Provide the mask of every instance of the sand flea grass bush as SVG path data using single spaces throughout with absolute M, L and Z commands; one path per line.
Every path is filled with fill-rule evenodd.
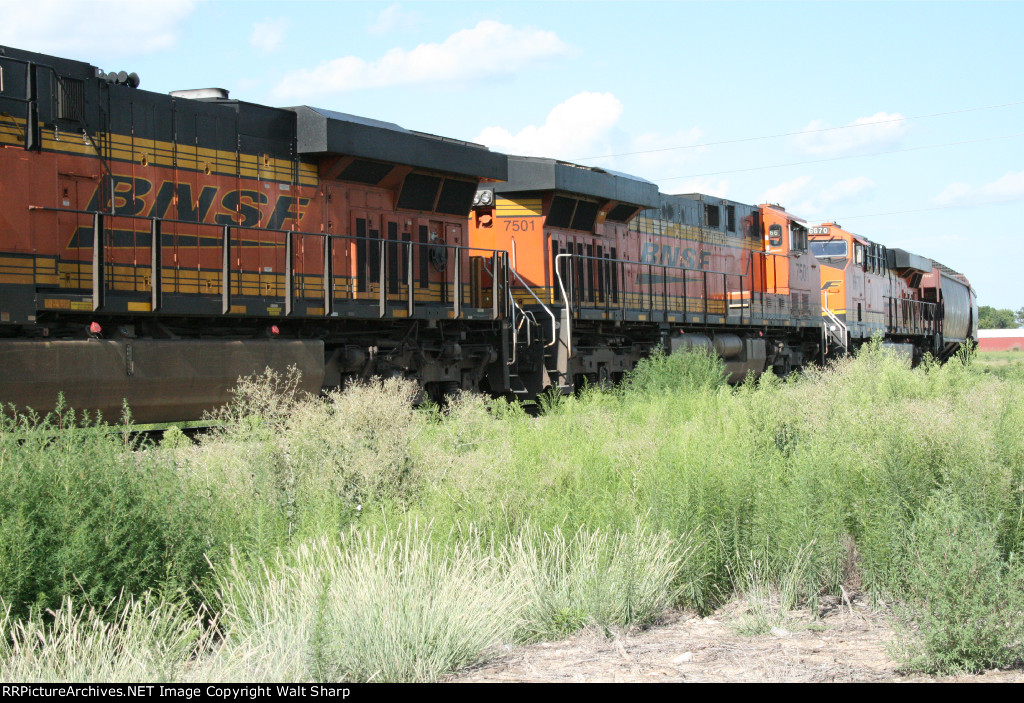
M 258 659 L 273 671 L 251 671 L 253 677 L 276 679 L 382 681 L 428 681 L 475 660 L 509 635 L 522 607 L 517 605 L 517 585 L 502 574 L 499 562 L 484 547 L 478 535 L 469 532 L 457 540 L 435 543 L 428 530 L 413 526 L 386 532 L 349 533 L 339 543 L 320 538 L 253 569 L 233 559 L 219 575 L 224 627 L 229 642 L 257 643 L 266 653 Z
M 561 637 L 592 624 L 606 631 L 650 624 L 664 614 L 677 600 L 679 587 L 675 581 L 681 564 L 688 558 L 692 548 L 688 541 L 673 541 L 663 534 L 654 533 L 639 524 L 629 532 L 608 533 L 581 528 L 567 536 L 560 527 L 544 534 L 531 526 L 501 549 L 506 573 L 515 575 L 515 582 L 521 585 L 520 600 L 526 599 L 516 639 L 530 641 Z
M 138 599 L 128 598 L 115 600 L 103 610 L 83 606 L 68 599 L 55 611 L 15 621 L 5 614 L 0 616 L 0 680 L 7 682 L 66 682 L 95 683 L 116 681 L 157 683 L 178 681 L 186 678 L 194 660 L 208 652 L 214 632 L 201 613 L 190 612 L 189 608 L 149 596 Z
M 640 530 L 630 535 L 607 535 L 582 531 L 568 537 L 559 531 L 544 533 L 530 528 L 514 539 L 500 545 L 471 527 L 440 536 L 429 527 L 414 526 L 349 533 L 340 541 L 315 540 L 257 566 L 234 559 L 217 575 L 226 643 L 219 656 L 260 663 L 248 676 L 272 679 L 383 681 L 427 681 L 479 660 L 500 644 L 568 634 L 592 623 L 608 627 L 651 622 L 673 601 L 673 580 L 679 555 L 669 539 Z
M 25 619 L 33 612 L 65 611 L 66 599 L 103 605 L 120 598 L 122 593 L 140 595 L 151 590 L 195 596 L 191 586 L 208 576 L 208 564 L 204 556 L 216 542 L 204 518 L 212 504 L 211 495 L 185 482 L 170 458 L 142 451 L 129 426 L 112 427 L 79 417 L 62 406 L 44 419 L 0 414 L 0 601 L 7 603 L 13 618 Z

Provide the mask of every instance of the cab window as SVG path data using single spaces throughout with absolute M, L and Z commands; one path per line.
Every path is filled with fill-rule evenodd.
M 809 243 L 810 253 L 817 258 L 846 258 L 848 254 L 848 249 L 847 242 L 841 239 L 831 239 L 827 240 L 814 240 Z
M 794 222 L 790 222 L 791 232 L 791 249 L 797 251 L 806 251 L 808 248 L 808 233 L 806 228 Z

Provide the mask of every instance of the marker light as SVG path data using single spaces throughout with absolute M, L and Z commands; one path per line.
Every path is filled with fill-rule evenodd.
M 89 330 L 91 334 L 99 334 L 102 332 L 102 328 L 100 324 L 94 321 L 89 325 Z
M 272 325 L 270 329 L 272 335 L 276 336 L 280 334 L 280 331 L 278 326 L 276 325 Z

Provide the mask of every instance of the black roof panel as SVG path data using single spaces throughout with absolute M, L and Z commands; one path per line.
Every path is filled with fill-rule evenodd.
M 476 144 L 407 130 L 395 124 L 307 106 L 288 108 L 298 115 L 297 148 L 299 153 L 313 155 L 338 154 L 496 180 L 504 180 L 507 176 L 507 157 Z
M 651 182 L 628 175 L 593 167 L 583 166 L 547 158 L 515 156 L 508 156 L 509 182 L 495 185 L 494 190 L 500 193 L 508 193 L 553 190 L 589 196 L 647 207 L 659 206 L 658 187 Z

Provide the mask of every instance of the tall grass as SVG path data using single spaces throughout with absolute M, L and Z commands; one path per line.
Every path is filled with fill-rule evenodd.
M 48 619 L 0 620 L 0 675 L 6 680 L 80 681 L 430 681 L 480 659 L 504 644 L 567 635 L 591 624 L 609 630 L 650 623 L 673 603 L 675 566 L 684 554 L 667 537 L 640 530 L 629 536 L 580 531 L 568 537 L 560 531 L 542 533 L 532 528 L 500 546 L 471 526 L 445 536 L 413 523 L 382 530 L 348 531 L 339 539 L 319 538 L 281 552 L 271 560 L 257 562 L 234 557 L 217 569 L 217 588 L 210 596 L 221 616 L 212 621 L 179 605 L 145 599 L 116 602 L 107 613 L 77 607 L 69 600 Z
M 1016 553 L 1005 559 L 998 545 L 998 527 L 986 515 L 979 515 L 952 491 L 944 490 L 932 495 L 909 529 L 906 542 L 906 600 L 900 609 L 904 620 L 892 649 L 908 669 L 952 673 L 1008 666 L 1018 661 L 1024 649 L 1024 566 Z
M 211 498 L 182 483 L 171 458 L 137 450 L 126 427 L 114 428 L 85 419 L 74 422 L 74 412 L 61 408 L 44 419 L 0 415 L 0 601 L 7 602 L 12 617 L 23 618 L 34 612 L 60 608 L 67 596 L 101 609 L 125 591 L 139 594 L 154 589 L 165 593 L 190 592 L 192 584 L 203 579 L 208 566 L 203 554 L 213 545 L 202 518 Z
M 501 642 L 519 615 L 514 585 L 502 578 L 498 562 L 486 553 L 477 535 L 472 532 L 444 547 L 433 543 L 419 527 L 383 533 L 374 530 L 347 534 L 340 544 L 321 538 L 260 565 L 256 574 L 235 559 L 219 574 L 227 641 L 256 642 L 269 655 L 261 658 L 261 668 L 245 678 L 380 681 L 426 681 L 475 660 L 489 647 Z M 263 669 L 267 664 L 276 669 L 272 674 Z
M 298 398 L 288 376 L 246 380 L 220 417 L 224 425 L 195 446 L 169 437 L 163 446 L 141 450 L 103 427 L 66 431 L 59 418 L 38 429 L 26 420 L 4 421 L 0 441 L 0 596 L 17 622 L 73 597 L 110 621 L 116 612 L 104 609 L 120 592 L 139 598 L 148 591 L 191 593 L 193 613 L 201 591 L 226 635 L 208 655 L 224 677 L 245 679 L 269 661 L 279 678 L 429 679 L 481 656 L 496 642 L 543 640 L 590 624 L 604 629 L 648 624 L 669 606 L 692 607 L 705 614 L 740 593 L 753 602 L 781 594 L 785 610 L 856 584 L 879 596 L 908 604 L 902 615 L 910 625 L 899 649 L 910 666 L 934 670 L 973 668 L 1021 654 L 1020 632 L 1001 624 L 990 629 L 964 625 L 958 613 L 998 612 L 990 622 L 1010 623 L 1023 587 L 1017 575 L 1024 531 L 1024 377 L 994 375 L 968 357 L 910 368 L 905 359 L 869 344 L 855 357 L 780 380 L 769 375 L 734 388 L 724 385 L 722 363 L 709 354 L 654 355 L 616 389 L 589 388 L 575 397 L 551 399 L 540 417 L 529 417 L 517 405 L 463 393 L 444 408 L 412 409 L 416 386 L 401 380 L 367 382 L 323 398 Z M 984 573 L 994 592 L 960 599 L 916 578 L 937 554 L 985 555 L 978 565 L 948 562 L 949 573 Z M 966 552 L 936 539 L 950 532 Z M 939 504 L 957 527 L 938 521 Z M 343 631 L 351 647 L 329 633 Z
M 22 682 L 176 682 L 187 675 L 190 662 L 209 648 L 214 631 L 203 620 L 201 614 L 191 613 L 183 606 L 147 597 L 120 599 L 110 604 L 104 612 L 66 600 L 46 618 L 35 616 L 20 620 L 0 616 L 0 680 Z

